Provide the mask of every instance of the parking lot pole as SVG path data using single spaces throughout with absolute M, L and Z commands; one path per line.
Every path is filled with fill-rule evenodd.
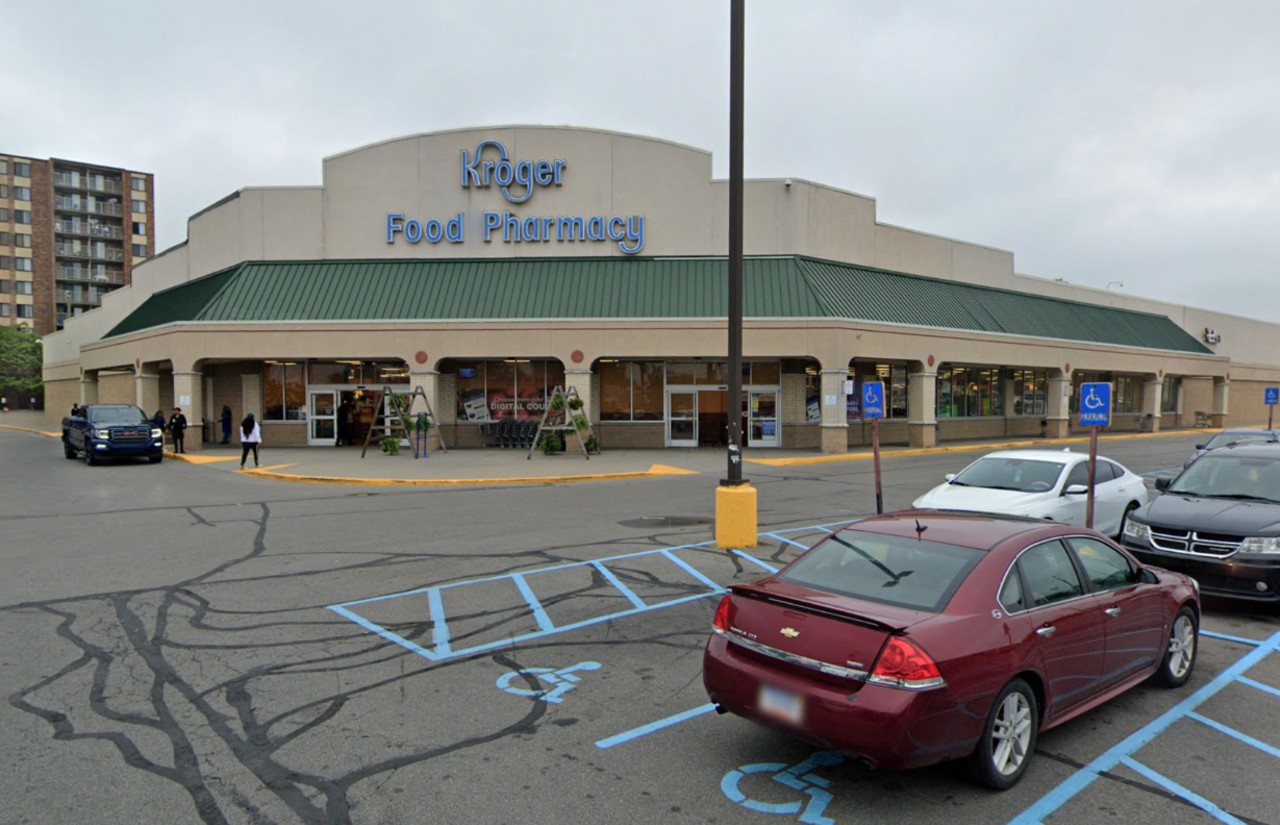
M 1088 465 L 1088 486 L 1086 504 L 1086 527 L 1092 528 L 1094 520 L 1094 496 L 1097 450 L 1099 426 L 1090 426 L 1090 445 Z
M 876 510 L 877 514 L 883 514 L 883 500 L 881 478 L 880 447 L 878 432 L 878 418 L 872 418 L 872 436 L 873 458 L 874 477 L 876 504 Z

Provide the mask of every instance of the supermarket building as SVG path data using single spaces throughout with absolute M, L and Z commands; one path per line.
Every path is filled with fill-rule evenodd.
M 339 408 L 350 407 L 357 436 L 369 426 L 381 388 L 424 388 L 448 446 L 483 446 L 495 421 L 540 418 L 550 388 L 571 385 L 582 398 L 603 448 L 723 445 L 732 408 L 726 395 L 728 182 L 712 179 L 710 153 L 656 139 L 591 129 L 509 126 L 422 134 L 391 140 L 326 158 L 321 186 L 244 188 L 189 218 L 186 241 L 133 268 L 132 284 L 103 297 L 101 306 L 45 338 L 46 407 L 58 412 L 78 403 L 134 402 L 150 412 L 178 407 L 213 440 L 221 407 L 257 413 L 272 444 L 331 446 Z M 879 223 L 875 200 L 801 179 L 770 179 L 745 184 L 743 427 L 748 447 L 844 451 L 870 439 L 858 402 L 864 381 L 886 382 L 881 441 L 922 446 L 958 439 L 1069 434 L 1078 384 L 1099 379 L 1113 383 L 1113 430 L 1264 422 L 1263 388 L 1280 383 L 1280 325 L 1016 274 L 1013 253 Z

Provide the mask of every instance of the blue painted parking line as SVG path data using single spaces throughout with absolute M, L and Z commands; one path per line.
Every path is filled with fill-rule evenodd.
M 556 633 L 562 633 L 617 619 L 726 593 L 726 589 L 705 575 L 678 553 L 710 547 L 714 542 L 706 542 L 616 555 L 588 561 L 574 562 L 526 571 L 425 587 L 331 605 L 329 609 L 384 638 L 432 661 L 437 662 L 474 654 Z M 513 585 L 525 602 L 538 627 L 536 631 L 469 646 L 459 646 L 452 638 L 444 605 L 443 592 L 467 586 L 506 581 Z M 623 597 L 631 604 L 630 608 L 563 625 L 556 625 L 546 611 L 531 583 L 532 577 L 585 566 L 593 567 Z M 701 592 L 647 604 L 608 567 L 608 563 L 639 559 L 644 557 L 661 557 L 683 570 L 706 589 Z M 396 599 L 420 597 L 424 595 L 426 599 L 431 632 L 431 645 L 421 645 L 361 615 L 357 608 Z M 847 520 L 834 523 L 782 529 L 765 534 L 781 538 L 781 534 L 823 531 L 847 524 Z M 733 551 L 740 557 L 749 560 L 767 572 L 777 572 L 772 566 L 740 551 Z
M 1213 813 L 1201 803 L 1212 804 L 1168 780 L 1156 780 L 1157 774 L 1149 769 L 1138 770 L 1133 755 L 1178 721 L 1188 717 L 1199 723 L 1207 718 L 1193 712 L 1196 708 L 1231 684 L 1243 681 L 1243 674 L 1271 654 L 1280 652 L 1280 631 L 1263 641 L 1236 639 L 1232 641 L 1246 641 L 1255 647 L 1190 696 L 1095 759 L 1010 821 L 1010 825 L 1031 825 L 1041 823 L 1086 788 L 1102 774 L 1122 764 L 1137 770 L 1198 807 Z M 1246 735 L 1214 722 L 1211 727 L 1225 732 L 1241 741 Z M 1213 637 L 1217 635 L 1205 632 L 1200 635 Z
M 740 550 L 731 551 L 736 555 L 753 563 L 770 573 L 777 573 L 779 568 L 776 568 Z
M 714 711 L 715 706 L 709 703 L 630 730 L 598 741 L 594 744 L 601 749 L 607 749 L 698 716 Z
M 1246 825 L 1242 821 L 1230 815 L 1215 804 L 1196 793 L 1127 756 L 1121 758 L 1120 762 L 1159 785 L 1169 792 L 1190 802 L 1216 819 L 1229 825 Z
M 776 533 L 765 533 L 761 535 L 768 537 L 773 538 L 782 542 L 802 549 L 807 550 L 808 546 L 803 544 L 786 538 Z

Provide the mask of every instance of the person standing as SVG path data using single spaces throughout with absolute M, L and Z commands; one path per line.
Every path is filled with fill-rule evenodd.
M 224 404 L 221 411 L 221 423 L 222 437 L 221 444 L 229 444 L 232 425 L 232 412 L 230 406 Z
M 169 428 L 174 444 L 174 453 L 185 453 L 185 432 L 188 426 L 188 422 L 180 407 L 174 407 L 172 416 L 169 421 Z
M 351 441 L 351 429 L 353 406 L 349 399 L 344 398 L 341 403 L 338 409 L 337 432 L 337 439 L 336 446 L 350 445 Z
M 259 466 L 259 449 L 262 439 L 260 427 L 251 411 L 241 423 L 241 432 L 242 454 L 239 469 L 244 471 L 246 458 L 252 450 L 255 468 Z

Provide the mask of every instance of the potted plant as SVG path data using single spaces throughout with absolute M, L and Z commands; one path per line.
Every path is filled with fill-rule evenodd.
M 559 393 L 554 393 L 549 403 L 549 409 L 558 411 L 563 409 L 564 407 L 565 400 L 563 395 Z
M 589 425 L 589 422 L 584 414 L 579 413 L 573 416 L 573 424 L 578 431 L 583 431 L 587 429 Z
M 570 398 L 568 401 L 568 405 L 571 410 L 576 411 L 582 408 L 583 402 L 581 398 L 576 396 Z
M 400 451 L 400 439 L 394 436 L 383 436 L 380 442 L 381 449 L 385 454 L 392 455 L 398 455 Z
M 600 447 L 598 437 L 594 435 L 589 436 L 584 443 L 584 447 L 589 454 L 600 454 Z
M 559 434 L 554 432 L 543 433 L 539 447 L 546 456 L 565 451 L 564 443 Z

